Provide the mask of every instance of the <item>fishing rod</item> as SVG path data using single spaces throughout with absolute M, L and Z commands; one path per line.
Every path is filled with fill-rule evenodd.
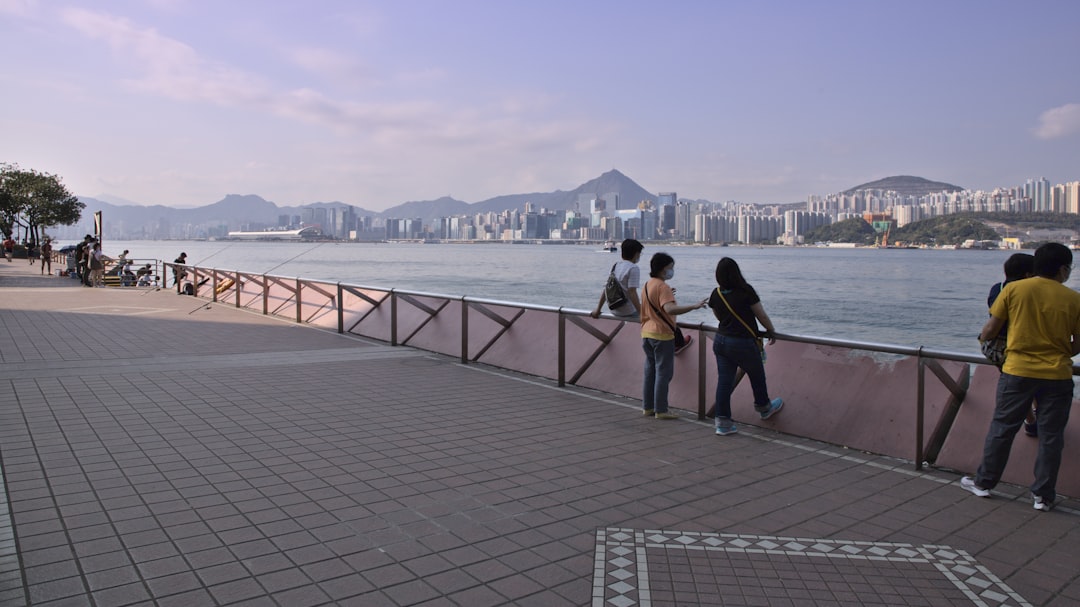
M 329 241 L 325 241 L 319 243 L 312 247 L 286 260 L 267 270 L 262 273 L 267 274 L 288 263 L 324 245 Z
M 309 248 L 263 272 L 262 274 L 267 274 L 280 267 L 326 244 L 326 240 Z M 210 309 L 210 302 L 200 305 L 189 312 L 189 315 L 201 309 Z
M 209 259 L 223 252 L 234 245 L 236 243 L 229 243 L 229 244 L 210 255 L 194 263 L 188 264 L 186 265 L 198 266 L 203 264 Z

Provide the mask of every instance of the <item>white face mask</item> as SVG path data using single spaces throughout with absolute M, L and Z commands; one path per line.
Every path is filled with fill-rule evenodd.
M 674 274 L 674 269 L 667 269 L 664 274 L 664 278 L 665 280 L 669 280 L 673 278 Z

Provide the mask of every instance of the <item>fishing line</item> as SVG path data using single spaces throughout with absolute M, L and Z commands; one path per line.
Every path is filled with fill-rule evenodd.
M 280 267 L 322 246 L 329 241 L 324 241 L 288 259 L 269 269 L 261 273 L 263 274 L 267 274 Z
M 185 265 L 199 266 L 205 263 L 209 259 L 232 247 L 236 243 L 230 243 L 212 254 L 202 259 L 197 262 Z

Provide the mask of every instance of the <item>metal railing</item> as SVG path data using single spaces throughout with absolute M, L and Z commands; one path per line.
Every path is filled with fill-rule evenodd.
M 626 329 L 628 323 L 608 315 L 593 319 L 583 310 L 333 282 L 164 263 L 166 269 L 186 271 L 195 296 L 337 331 L 383 340 L 395 346 L 406 345 L 457 357 L 463 365 L 477 362 L 554 379 L 560 386 L 577 385 Z M 991 364 L 981 356 L 916 347 L 777 333 L 776 340 L 916 359 L 914 458 L 916 470 L 936 461 L 968 392 L 974 367 Z M 517 330 L 535 337 L 538 325 L 551 326 L 547 321 L 533 321 L 526 330 L 520 324 L 523 317 L 538 315 L 556 315 L 555 372 L 550 374 L 542 368 L 551 361 L 530 361 L 528 365 L 514 364 L 511 356 L 488 355 L 503 341 L 512 340 Z M 693 381 L 678 381 L 684 387 L 692 385 L 697 396 L 697 419 L 705 419 L 708 394 L 709 355 L 705 339 L 699 338 Z M 925 435 L 927 368 L 950 395 L 928 439 Z M 567 333 L 572 326 L 592 338 L 593 350 L 582 352 L 582 338 L 573 339 L 573 349 Z M 970 365 L 957 381 L 941 364 L 946 360 Z M 700 338 L 716 331 L 711 326 L 679 323 L 681 329 L 698 331 Z M 480 336 L 469 328 L 475 319 L 495 325 Z M 426 329 L 440 334 L 436 341 L 419 339 Z M 528 352 L 529 357 L 542 357 L 542 347 Z M 361 327 L 373 324 L 377 328 L 366 331 Z

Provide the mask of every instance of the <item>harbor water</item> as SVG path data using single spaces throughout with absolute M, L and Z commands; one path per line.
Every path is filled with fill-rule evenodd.
M 647 278 L 649 256 L 662 250 L 676 259 L 674 285 L 679 304 L 705 299 L 715 285 L 715 263 L 726 255 L 738 261 L 747 280 L 756 288 L 779 333 L 911 346 L 971 354 L 978 353 L 976 335 L 987 317 L 986 296 L 992 284 L 1003 280 L 1002 264 L 1012 251 L 786 247 L 707 247 L 647 243 L 640 264 L 643 281 Z M 114 257 L 126 248 L 131 258 L 172 261 L 183 250 L 191 265 L 384 288 L 392 288 L 585 310 L 593 310 L 612 264 L 619 259 L 618 253 L 603 252 L 597 245 L 223 242 L 193 241 L 105 241 L 105 254 Z M 707 308 L 678 317 L 683 323 L 713 323 L 711 312 Z M 1071 278 L 1069 286 L 1076 288 L 1080 282 Z

